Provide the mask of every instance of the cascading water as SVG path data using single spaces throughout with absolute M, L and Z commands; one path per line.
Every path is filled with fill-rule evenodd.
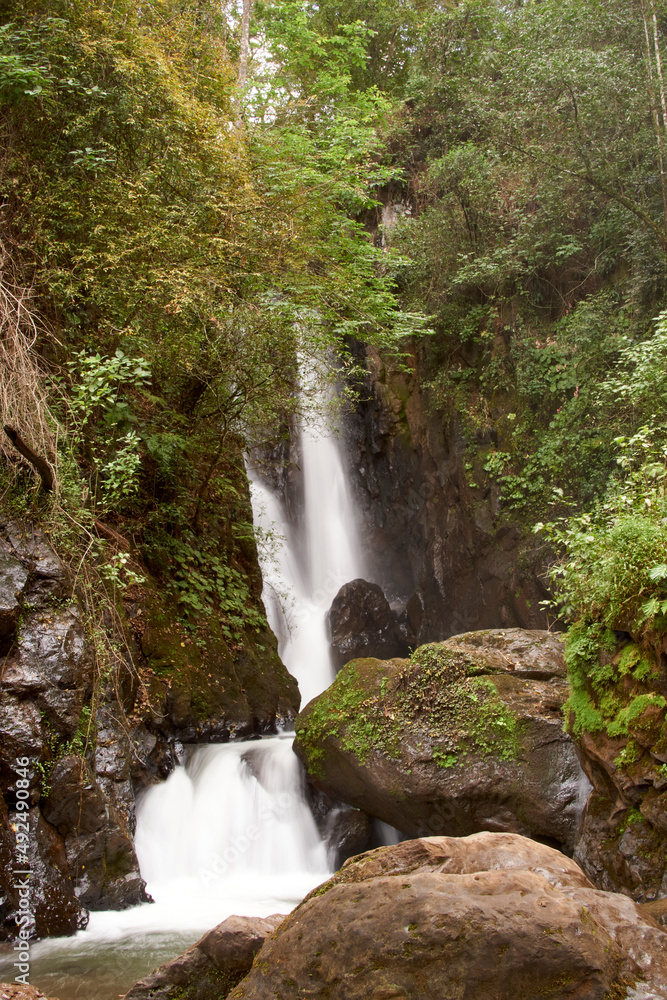
M 195 748 L 186 767 L 177 767 L 166 781 L 149 789 L 138 803 L 135 844 L 142 874 L 155 902 L 119 912 L 92 912 L 89 927 L 72 938 L 42 941 L 32 948 L 31 983 L 62 1000 L 116 1000 L 119 993 L 161 962 L 182 952 L 189 944 L 231 914 L 266 916 L 276 912 L 288 913 L 305 894 L 328 877 L 327 853 L 305 799 L 303 771 L 292 749 L 292 736 L 279 736 L 258 740 Z
M 282 503 L 251 471 L 252 495 L 255 523 L 275 538 L 274 552 L 260 556 L 264 581 L 263 597 L 270 626 L 279 639 L 279 655 L 298 682 L 302 697 L 302 706 L 323 691 L 335 679 L 325 621 L 326 613 L 341 586 L 365 573 L 352 502 L 343 465 L 340 446 L 335 431 L 326 428 L 322 419 L 311 418 L 300 430 L 300 450 L 304 500 L 301 530 L 287 522 Z
M 326 851 L 304 797 L 302 772 L 288 736 L 263 740 L 202 747 L 195 751 L 188 767 L 176 769 L 165 783 L 150 790 L 139 807 L 135 844 L 143 876 L 157 904 L 150 910 L 165 928 L 171 920 L 177 928 L 190 921 L 194 927 L 212 926 L 228 914 L 264 915 L 291 907 L 328 874 Z
M 149 970 L 175 955 L 231 913 L 260 916 L 290 910 L 309 890 L 329 877 L 326 850 L 305 799 L 301 766 L 292 751 L 292 737 L 285 735 L 248 742 L 194 748 L 186 766 L 179 766 L 162 785 L 150 787 L 138 803 L 135 843 L 141 869 L 155 902 L 120 912 L 93 912 L 87 929 L 72 938 L 40 942 L 32 951 L 31 982 L 63 1000 L 112 1000 Z M 324 615 L 341 585 L 365 573 L 337 436 L 320 421 L 311 418 L 299 431 L 304 503 L 301 531 L 287 523 L 281 501 L 251 473 L 255 522 L 276 535 L 276 554 L 262 558 L 265 604 L 270 625 L 278 637 L 280 655 L 299 683 L 303 705 L 334 680 Z

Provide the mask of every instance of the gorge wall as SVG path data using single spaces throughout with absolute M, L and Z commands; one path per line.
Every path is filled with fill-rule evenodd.
M 539 602 L 546 598 L 545 562 L 521 520 L 501 516 L 497 484 L 475 485 L 468 457 L 470 444 L 454 409 L 447 414 L 433 410 L 424 381 L 420 350 L 413 351 L 403 372 L 370 348 L 365 351 L 369 373 L 347 425 L 351 478 L 363 519 L 364 541 L 372 563 L 372 574 L 403 615 L 413 642 L 423 643 L 470 630 L 500 627 L 544 628 L 547 620 Z M 498 435 L 489 428 L 478 432 L 473 445 L 482 447 Z

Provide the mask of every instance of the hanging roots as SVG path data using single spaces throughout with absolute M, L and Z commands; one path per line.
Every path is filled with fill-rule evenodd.
M 30 451 L 51 462 L 55 462 L 55 441 L 58 425 L 48 406 L 45 377 L 38 363 L 34 347 L 40 328 L 39 322 L 31 306 L 32 290 L 17 284 L 12 280 L 10 259 L 4 247 L 0 242 L 0 424 L 6 425 L 15 432 Z M 16 464 L 18 455 L 10 432 L 0 433 L 0 453 L 8 463 Z

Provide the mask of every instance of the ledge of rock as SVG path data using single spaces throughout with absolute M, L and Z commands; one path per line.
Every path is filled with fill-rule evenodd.
M 571 852 L 590 785 L 582 770 L 574 744 L 563 730 L 561 710 L 567 695 L 562 636 L 546 632 L 509 629 L 469 633 L 419 648 L 409 660 L 360 659 L 347 664 L 327 691 L 311 702 L 297 718 L 295 748 L 316 786 L 413 836 L 426 834 L 467 835 L 483 829 L 546 838 Z
M 304 996 L 343 1000 L 431 1000 L 435 997 L 463 997 L 467 1000 L 504 1000 L 508 997 L 600 1000 L 667 997 L 667 933 L 626 896 L 595 890 L 576 864 L 553 849 L 515 835 L 484 833 L 461 839 L 434 837 L 376 850 L 351 860 L 328 882 L 313 891 L 264 944 L 247 977 L 230 993 L 228 1000 L 299 1000 Z
M 266 938 L 272 934 L 285 918 L 281 913 L 266 918 L 231 916 L 205 935 L 182 955 L 165 964 L 136 984 L 125 996 L 125 1000 L 220 1000 L 246 975 Z

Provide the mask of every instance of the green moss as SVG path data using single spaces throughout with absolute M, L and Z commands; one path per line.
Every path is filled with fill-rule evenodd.
M 432 758 L 438 767 L 451 768 L 470 755 L 494 756 L 502 760 L 516 759 L 519 751 L 520 725 L 513 713 L 503 704 L 493 680 L 479 675 L 485 668 L 461 651 L 448 649 L 442 644 L 430 644 L 420 648 L 389 676 L 380 672 L 380 661 L 370 659 L 353 661 L 345 666 L 332 686 L 315 701 L 297 721 L 296 732 L 312 773 L 322 778 L 326 739 L 335 738 L 343 750 L 352 754 L 363 764 L 376 752 L 399 760 L 405 731 L 409 728 L 423 734 L 422 742 L 432 746 Z
M 631 738 L 634 731 L 648 729 L 655 724 L 655 713 L 650 713 L 645 722 L 642 717 L 649 708 L 667 709 L 667 700 L 654 689 L 659 670 L 654 656 L 632 641 L 616 651 L 610 644 L 615 635 L 599 623 L 579 622 L 569 629 L 566 646 L 566 660 L 571 691 L 565 706 L 567 724 L 575 736 L 604 732 L 612 739 L 628 738 L 629 741 L 617 756 L 615 762 L 617 767 L 630 767 L 642 756 L 643 750 Z
M 642 747 L 638 744 L 634 740 L 630 739 L 615 759 L 613 764 L 619 768 L 623 768 L 635 763 L 642 757 L 644 751 Z
M 653 706 L 663 708 L 667 706 L 667 702 L 664 696 L 651 692 L 644 694 L 638 695 L 624 708 L 619 711 L 613 721 L 607 725 L 607 734 L 612 737 L 628 735 L 628 727 L 630 723 L 638 719 L 648 707 Z
M 595 733 L 605 729 L 604 722 L 601 712 L 594 705 L 588 692 L 580 689 L 572 691 L 564 707 L 565 719 L 572 713 L 573 721 L 568 726 L 575 736 L 579 736 L 584 732 Z

